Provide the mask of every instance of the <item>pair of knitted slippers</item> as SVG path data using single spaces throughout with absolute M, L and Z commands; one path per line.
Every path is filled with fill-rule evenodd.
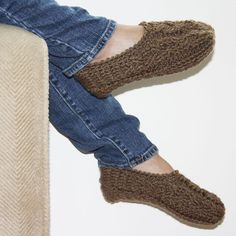
M 143 22 L 138 24 L 144 27 L 144 36 L 135 45 L 116 55 L 101 61 L 88 64 L 73 76 L 78 80 L 90 93 L 99 98 L 107 97 L 113 90 L 126 84 L 135 81 L 180 72 L 199 64 L 213 49 L 215 41 L 214 38 L 214 29 L 209 25 L 201 22 L 190 20 L 184 21 Z
M 201 188 L 183 175 L 177 170 L 172 171 L 171 173 L 159 174 L 142 171 L 131 168 L 124 169 L 111 167 L 100 167 L 100 177 L 99 181 L 101 184 L 101 190 L 106 201 L 110 203 L 125 202 L 141 203 L 155 207 L 169 214 L 181 222 L 195 227 L 204 228 L 214 228 L 222 222 L 225 212 L 225 208 L 220 198 L 213 193 Z
M 141 40 L 137 44 L 121 53 L 102 61 L 90 64 L 85 67 L 73 76 L 89 91 L 89 92 L 99 98 L 106 97 L 115 89 L 133 81 L 148 78 L 180 72 L 199 64 L 204 58 L 208 56 L 213 49 L 214 45 L 214 29 L 205 23 L 193 21 L 165 21 L 161 22 L 143 22 L 139 23 L 144 27 L 144 34 Z M 176 170 L 168 174 L 157 174 L 145 172 L 134 169 L 124 169 L 109 167 L 100 167 L 101 175 L 100 179 L 101 189 L 106 200 L 111 203 L 122 201 L 142 203 L 154 206 L 162 209 L 181 220 L 191 224 L 214 227 L 222 220 L 225 213 L 224 205 L 216 195 L 201 188 L 192 182 Z

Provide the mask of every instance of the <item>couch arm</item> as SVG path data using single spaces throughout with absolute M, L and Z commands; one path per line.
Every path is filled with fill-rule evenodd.
M 4 24 L 0 24 L 0 128 L 0 236 L 49 236 L 49 164 L 48 135 L 49 127 L 48 110 L 49 104 L 48 100 L 49 94 L 48 49 L 45 41 L 36 35 L 18 27 Z

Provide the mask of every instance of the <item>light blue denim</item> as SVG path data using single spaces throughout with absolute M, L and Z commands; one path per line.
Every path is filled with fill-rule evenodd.
M 98 162 L 98 166 L 110 166 L 118 168 L 130 168 L 156 155 L 159 151 L 156 145 L 152 143 L 144 133 L 140 131 L 140 122 L 138 118 L 125 112 L 118 101 L 110 94 L 108 97 L 99 99 L 88 92 L 73 76 L 77 72 L 90 62 L 104 46 L 111 36 L 117 24 L 115 21 L 101 16 L 91 16 L 88 11 L 80 7 L 59 5 L 55 0 L 0 0 L 0 23 L 14 25 L 25 29 L 37 35 L 45 40 L 48 46 L 49 56 L 49 118 L 50 122 L 63 136 L 67 137 L 76 148 L 84 154 L 93 153 Z

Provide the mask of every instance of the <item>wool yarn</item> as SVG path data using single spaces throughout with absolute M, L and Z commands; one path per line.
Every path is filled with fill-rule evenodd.
M 102 98 L 107 96 L 115 89 L 133 81 L 171 74 L 186 70 L 200 63 L 213 49 L 215 42 L 215 38 L 214 29 L 209 25 L 201 22 L 190 20 L 184 21 L 169 21 L 155 22 L 157 21 L 147 22 L 143 21 L 138 24 L 144 27 L 144 34 L 140 40 L 135 45 L 116 55 L 100 61 L 99 62 L 91 63 L 87 65 L 74 75 L 74 78 L 78 80 L 90 93 L 99 98 Z
M 106 201 L 110 203 L 125 202 L 135 202 L 155 206 L 168 212 L 180 219 L 182 219 L 190 223 L 209 226 L 217 224 L 222 220 L 225 213 L 225 207 L 219 197 L 212 193 L 200 187 L 182 174 L 177 170 L 175 170 L 170 173 L 160 174 L 147 172 L 129 168 L 99 167 L 100 171 L 100 177 L 99 181 L 101 185 L 101 190 Z

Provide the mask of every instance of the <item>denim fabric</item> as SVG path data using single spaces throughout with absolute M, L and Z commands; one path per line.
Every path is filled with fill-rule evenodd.
M 116 26 L 116 21 L 100 16 L 91 16 L 86 9 L 78 7 L 61 6 L 53 0 L 1 0 L 0 5 L 0 23 L 14 25 L 25 29 L 37 35 L 45 40 L 48 46 L 49 56 L 49 119 L 51 124 L 63 135 L 68 138 L 75 147 L 84 154 L 93 153 L 98 162 L 98 166 L 110 166 L 122 168 L 127 168 L 132 167 L 150 158 L 159 152 L 158 148 L 148 139 L 146 135 L 139 130 L 140 122 L 138 118 L 132 115 L 126 114 L 117 100 L 110 94 L 108 97 L 100 99 L 90 94 L 72 75 L 88 64 L 104 46 L 111 36 Z
M 60 68 L 65 75 L 69 78 L 75 73 L 84 67 L 94 57 L 107 41 L 116 26 L 116 22 L 113 20 L 109 20 L 104 17 L 95 17 L 90 15 L 85 9 L 78 7 L 73 7 L 61 6 L 53 0 L 0 0 L 0 19 L 2 23 L 6 22 L 12 24 L 22 27 L 36 34 L 45 40 L 49 49 L 49 59 L 52 63 Z

